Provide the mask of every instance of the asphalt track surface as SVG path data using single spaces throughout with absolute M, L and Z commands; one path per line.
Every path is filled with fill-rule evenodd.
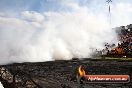
M 98 60 L 87 58 L 89 59 L 82 60 L 78 60 L 60 61 L 40 62 L 36 63 L 15 63 L 13 64 L 0 66 L 2 70 L 3 69 L 7 69 L 6 70 L 4 74 L 3 72 L 4 76 L 1 75 L 0 80 L 2 84 L 6 85 L 5 88 L 132 88 L 132 83 L 131 79 L 130 82 L 128 83 L 95 83 L 97 84 L 93 83 L 80 84 L 76 78 L 76 76 L 78 72 L 78 70 L 77 70 L 80 65 L 85 69 L 86 73 L 86 74 L 93 75 L 91 74 L 100 75 L 123 75 L 130 75 L 130 80 L 131 78 L 132 80 L 132 61 L 118 60 Z

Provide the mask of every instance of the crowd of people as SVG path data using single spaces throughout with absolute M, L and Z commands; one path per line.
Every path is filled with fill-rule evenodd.
M 102 50 L 102 54 L 105 55 L 103 54 L 110 55 L 114 55 L 114 54 L 118 55 L 121 54 L 119 55 L 123 54 L 128 55 L 132 55 L 132 24 L 131 24 L 127 26 L 121 26 L 121 27 L 117 29 L 118 38 L 119 42 L 118 40 L 118 45 L 112 44 L 111 45 L 107 43 L 105 45 L 106 48 Z

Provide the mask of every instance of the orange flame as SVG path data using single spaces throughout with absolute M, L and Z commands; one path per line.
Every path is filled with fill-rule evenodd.
M 78 69 L 80 77 L 81 76 L 82 76 L 86 75 L 85 71 L 82 67 L 81 64 Z

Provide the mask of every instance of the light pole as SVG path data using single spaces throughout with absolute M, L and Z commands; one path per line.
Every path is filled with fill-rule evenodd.
M 111 7 L 110 2 L 111 4 L 112 0 L 107 0 L 106 2 L 108 3 L 109 11 L 109 21 L 111 25 Z

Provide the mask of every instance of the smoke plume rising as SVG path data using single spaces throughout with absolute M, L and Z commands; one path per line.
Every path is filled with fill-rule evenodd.
M 85 57 L 90 57 L 91 54 L 93 49 L 98 49 L 100 50 L 104 48 L 104 43 L 107 42 L 109 43 L 116 42 L 116 36 L 115 31 L 110 28 L 109 22 L 106 15 L 101 13 L 95 14 L 92 10 L 87 7 L 83 6 L 81 6 L 75 3 L 71 3 L 66 6 L 72 9 L 72 11 L 50 11 L 41 13 L 34 11 L 24 11 L 20 13 L 19 17 L 12 17 L 0 16 L 0 64 L 4 64 L 16 62 L 20 63 L 25 62 L 32 62 L 49 61 L 58 59 L 62 59 L 66 60 L 70 59 L 74 57 L 84 58 Z

